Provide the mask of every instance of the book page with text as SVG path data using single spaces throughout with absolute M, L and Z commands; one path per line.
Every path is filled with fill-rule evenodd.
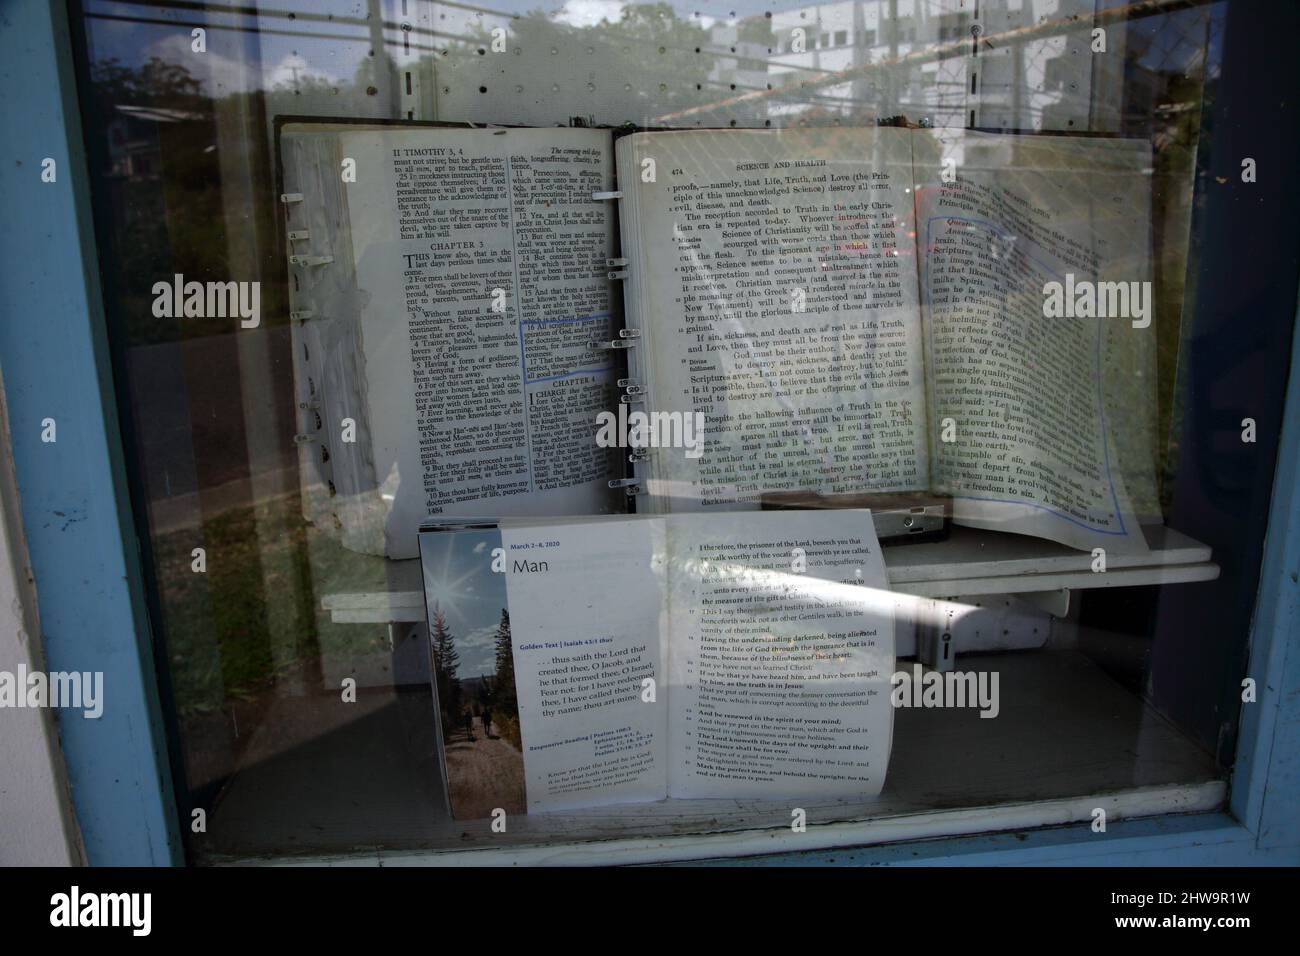
M 660 633 L 664 604 L 658 571 L 663 555 L 663 523 L 646 518 L 610 518 L 599 521 L 514 525 L 503 522 L 501 536 L 512 632 L 514 668 L 529 813 L 663 799 L 667 796 L 667 689 L 664 685 L 664 648 Z M 658 684 L 654 701 L 643 700 L 647 677 Z
M 705 443 L 701 454 L 692 458 L 675 447 L 651 452 L 648 487 L 653 511 L 715 511 L 755 508 L 764 492 L 813 491 L 827 494 L 918 490 L 928 485 L 920 315 L 915 271 L 910 138 L 904 129 L 705 131 L 638 134 L 619 139 L 616 148 L 623 203 L 624 254 L 629 258 L 628 324 L 642 329 L 650 415 L 703 416 Z
M 1154 506 L 1155 338 L 1149 250 L 1150 156 L 1147 144 L 1125 140 L 999 135 L 957 131 L 915 131 L 918 243 L 926 335 L 933 488 L 953 496 L 954 521 L 970 526 L 1035 535 L 1077 548 L 1137 552 L 1148 550 L 1133 502 L 1140 497 L 1146 513 Z M 1101 290 L 1094 302 L 1125 306 L 1121 315 L 1049 316 L 1048 291 L 1056 282 L 1073 303 L 1076 289 Z
M 845 510 L 723 515 L 668 516 L 668 605 L 671 623 L 668 658 L 671 687 L 669 790 L 672 797 L 859 798 L 877 795 L 883 786 L 892 743 L 893 711 L 889 695 L 894 664 L 894 602 L 869 511 Z
M 620 323 L 604 260 L 615 253 L 613 204 L 590 197 L 608 187 L 613 171 L 609 133 L 592 130 L 452 130 L 348 131 L 339 135 L 340 155 L 355 162 L 356 179 L 346 187 L 356 272 L 366 407 L 355 416 L 366 437 L 381 501 L 386 555 L 415 556 L 417 524 L 428 515 L 578 514 L 624 510 L 606 484 L 623 471 L 615 451 L 598 447 L 593 438 L 596 413 L 617 403 L 618 362 L 589 344 L 611 336 Z

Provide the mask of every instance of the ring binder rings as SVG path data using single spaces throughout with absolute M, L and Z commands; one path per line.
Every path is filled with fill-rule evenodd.
M 593 192 L 616 187 L 611 134 L 594 130 L 397 128 L 385 124 L 293 122 L 278 130 L 282 181 L 274 196 L 293 197 L 282 219 L 289 273 L 289 311 L 314 312 L 291 325 L 297 400 L 319 397 L 321 418 L 330 424 L 349 414 L 356 420 L 356 441 L 331 445 L 328 463 L 318 452 L 333 432 L 313 429 L 313 410 L 295 409 L 295 430 L 318 438 L 297 448 L 303 515 L 349 550 L 398 560 L 415 556 L 417 521 L 434 512 L 447 519 L 466 514 L 524 517 L 563 513 L 628 513 L 632 501 L 605 482 L 633 474 L 625 448 L 604 448 L 580 422 L 599 430 L 598 412 L 618 411 L 616 379 L 627 374 L 622 288 L 606 275 L 627 266 L 617 238 L 617 191 L 593 201 Z M 392 204 L 393 190 L 405 190 L 393 150 L 411 147 L 410 161 L 440 183 L 450 160 L 424 147 L 452 141 L 477 165 L 515 168 L 519 157 L 546 157 L 517 168 L 510 197 L 492 197 L 492 208 L 527 207 L 521 221 L 566 220 L 564 249 L 576 268 L 547 280 L 554 290 L 535 301 L 516 301 L 518 343 L 492 333 L 498 319 L 470 276 L 484 278 L 488 291 L 501 284 L 485 261 L 454 262 L 442 255 L 417 264 L 379 253 L 380 242 L 401 241 L 403 212 Z M 497 433 L 505 435 L 508 423 L 531 428 L 527 469 L 515 474 L 516 457 L 489 452 L 486 443 L 462 436 L 455 451 L 434 434 L 451 423 L 466 433 L 484 419 L 477 395 L 489 385 L 471 372 L 470 348 L 494 354 L 493 389 L 515 360 L 519 402 L 497 408 Z M 408 285 L 455 303 L 457 322 L 423 325 L 393 320 L 404 315 L 418 319 L 418 300 L 401 292 Z M 522 237 L 513 217 L 460 228 L 510 244 L 523 256 Z M 439 383 L 448 375 L 462 380 L 436 409 L 421 407 L 411 397 L 419 382 Z M 434 470 L 421 443 L 431 443 L 466 466 Z M 392 366 L 395 354 L 432 349 L 441 356 L 435 363 L 416 357 L 409 368 Z M 336 171 L 343 156 L 375 174 L 344 182 Z M 537 246 L 532 253 L 542 263 L 559 262 L 560 251 Z M 585 148 L 583 161 L 550 147 L 578 143 Z M 575 465 L 562 474 L 545 466 L 562 460 Z M 516 493 L 521 473 L 531 485 L 527 494 Z M 322 493 L 328 481 L 337 487 L 337 499 Z M 413 476 L 389 488 L 385 477 Z M 332 265 L 313 257 L 332 253 Z
M 931 468 L 932 408 L 923 309 L 946 306 L 906 280 L 909 267 L 918 279 L 929 256 L 950 257 L 918 231 L 917 198 L 906 185 L 937 181 L 928 153 L 941 144 L 906 130 L 799 131 L 689 131 L 622 135 L 589 129 L 437 130 L 294 124 L 282 138 L 285 202 L 303 203 L 285 215 L 295 230 L 310 230 L 313 248 L 338 250 L 338 262 L 326 271 L 302 271 L 335 260 L 290 246 L 292 310 L 316 309 L 317 320 L 292 326 L 298 398 L 320 394 L 324 421 L 355 415 L 360 441 L 337 444 L 330 468 L 303 461 L 304 512 L 320 525 L 338 519 L 345 548 L 397 558 L 413 557 L 415 523 L 428 513 L 592 513 L 747 507 L 771 484 L 819 492 L 842 487 L 940 494 L 967 476 L 959 460 Z M 848 325 L 831 319 L 844 305 L 814 296 L 808 317 L 787 319 L 780 288 L 740 286 L 757 276 L 757 252 L 732 251 L 722 231 L 678 228 L 670 182 L 641 182 L 638 150 L 649 141 L 702 183 L 749 198 L 756 205 L 715 217 L 738 228 L 743 216 L 756 218 L 755 232 L 786 242 L 798 226 L 794 212 L 736 181 L 739 160 L 793 160 L 823 153 L 840 176 L 859 170 L 864 153 L 887 174 L 878 186 L 844 185 L 857 199 L 879 201 L 890 215 L 844 224 L 855 240 L 831 264 L 818 246 L 791 251 L 789 270 L 821 285 L 860 276 L 866 253 L 910 251 L 913 260 L 889 267 L 900 275 L 898 295 L 848 288 Z M 504 336 L 482 292 L 498 285 L 493 264 L 434 255 L 418 266 L 388 251 L 424 228 L 422 188 L 407 184 L 411 163 L 431 182 L 443 182 L 453 166 L 434 145 L 446 142 L 484 167 L 477 189 L 527 155 L 508 197 L 494 197 L 492 208 L 504 214 L 472 228 L 540 264 L 567 263 L 542 298 L 515 301 L 516 322 Z M 1065 149 L 1081 177 L 1103 159 L 1121 175 L 1151 161 L 1141 151 L 1069 139 L 1034 146 L 1052 171 Z M 466 378 L 489 355 L 493 385 L 509 389 L 512 403 L 495 408 L 496 429 L 509 454 L 457 422 L 481 420 L 476 380 L 439 395 L 443 377 Z M 994 506 L 1011 505 L 1006 521 L 1041 537 L 1090 543 L 1093 527 L 1055 525 L 1001 493 L 969 521 L 1004 521 Z M 663 447 L 684 445 L 692 455 L 633 453 L 627 423 L 673 425 L 662 413 L 687 415 Z M 1079 237 L 1131 235 L 1122 212 L 1072 224 Z M 336 174 L 341 156 L 362 156 L 375 175 L 344 184 Z M 1034 188 L 1066 212 L 1074 210 L 1057 179 L 1044 175 Z M 542 458 L 583 464 L 538 480 L 533 464 Z M 851 323 L 870 316 L 889 316 L 889 341 Z M 465 468 L 432 467 L 452 436 Z M 1060 387 L 1091 399 L 1097 387 L 1080 371 Z M 948 189 L 921 196 L 933 212 L 958 201 Z M 973 192 L 967 198 L 995 219 L 1004 214 L 992 199 Z M 1042 354 L 1069 370 L 1064 345 L 1049 341 Z M 434 201 L 438 215 L 454 216 L 452 187 Z M 1103 521 L 1118 522 L 1127 508 L 1116 493 Z M 340 502 L 324 501 L 318 490 L 326 479 L 336 483 Z M 596 443 L 577 423 L 593 421 L 607 430 Z M 580 169 L 568 159 L 571 144 L 590 150 Z M 774 442 L 782 453 L 775 461 L 763 457 L 758 441 Z M 909 532 L 921 518 L 909 511 L 898 520 Z M 648 498 L 621 502 L 609 486 Z M 734 328 L 718 329 L 722 299 Z M 300 413 L 297 429 L 310 434 L 313 415 Z M 509 206 L 528 206 L 521 231 Z M 1131 261 L 1145 264 L 1135 233 Z M 566 183 L 559 212 L 553 207 L 558 183 Z M 994 169 L 989 189 L 1008 189 Z M 954 241 L 981 238 L 964 226 Z M 622 429 L 611 442 L 610 410 Z M 534 243 L 534 227 L 555 242 Z M 779 197 L 803 192 L 772 186 Z M 624 200 L 614 209 L 591 201 Z M 627 187 L 598 192 L 595 183 Z
M 608 487 L 612 489 L 623 488 L 628 496 L 633 496 L 645 493 L 640 480 L 641 479 L 633 477 L 634 478 L 616 479 L 611 479 L 608 483 Z

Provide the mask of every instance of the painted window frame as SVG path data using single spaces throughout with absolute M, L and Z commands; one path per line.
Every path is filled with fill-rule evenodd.
M 17 0 L 6 8 L 7 26 L 0 34 L 0 58 L 11 80 L 0 88 L 0 198 L 13 228 L 0 231 L 0 343 L 23 516 L 39 599 L 44 650 L 50 669 L 102 670 L 111 703 L 100 720 L 61 719 L 60 740 L 88 862 L 101 865 L 178 865 L 184 861 L 141 565 L 131 512 L 101 291 L 67 11 L 57 1 Z M 751 863 L 892 864 L 1236 864 L 1300 862 L 1300 378 L 1300 335 L 1294 340 L 1258 595 L 1250 638 L 1249 672 L 1257 681 L 1258 702 L 1244 707 L 1227 811 L 1118 821 L 1100 836 L 1085 825 L 745 858 Z M 50 417 L 58 423 L 58 442 L 42 443 L 40 422 Z M 45 158 L 55 160 L 56 182 L 42 185 L 39 172 Z M 1252 110 L 1261 120 L 1286 125 L 1286 119 L 1261 115 L 1273 103 L 1260 103 Z M 1259 28 L 1262 35 L 1280 43 L 1294 31 Z M 96 640 L 84 640 L 92 621 Z

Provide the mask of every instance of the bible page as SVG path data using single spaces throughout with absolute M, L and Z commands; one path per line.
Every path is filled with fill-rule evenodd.
M 906 130 L 873 128 L 784 131 L 709 131 L 633 134 L 617 142 L 624 254 L 629 258 L 628 325 L 642 330 L 639 359 L 647 380 L 646 408 L 652 416 L 679 416 L 683 426 L 702 421 L 705 440 L 695 457 L 668 446 L 650 452 L 647 486 L 652 510 L 697 512 L 755 508 L 766 492 L 813 491 L 828 494 L 919 490 L 928 484 L 923 353 L 914 255 L 910 140 Z
M 970 526 L 1037 535 L 1075 548 L 1135 552 L 1148 550 L 1133 503 L 1135 494 L 1149 511 L 1154 499 L 1155 366 L 1149 243 L 1150 155 L 1146 144 L 1122 140 L 998 135 L 959 131 L 916 131 L 918 252 L 925 318 L 933 489 L 953 495 L 954 521 Z
M 662 594 L 658 572 L 663 553 L 663 525 L 651 518 L 614 518 L 546 524 L 502 523 L 502 567 L 509 602 L 514 670 L 529 813 L 663 799 L 667 796 L 667 698 L 663 683 Z
M 587 514 L 625 509 L 607 487 L 609 478 L 623 476 L 616 454 L 593 441 L 596 413 L 617 404 L 618 362 L 590 342 L 611 337 L 619 322 L 605 260 L 615 253 L 613 205 L 591 195 L 608 188 L 613 173 L 609 133 L 592 130 L 449 130 L 347 131 L 338 136 L 341 161 L 355 164 L 346 194 L 356 268 L 366 410 L 357 409 L 357 429 L 364 429 L 381 500 L 386 555 L 405 558 L 416 555 L 416 528 L 427 515 Z
M 891 677 L 894 665 L 894 603 L 869 511 L 847 510 L 667 517 L 670 710 L 670 796 L 686 798 L 854 798 L 875 796 L 883 786 L 892 743 Z

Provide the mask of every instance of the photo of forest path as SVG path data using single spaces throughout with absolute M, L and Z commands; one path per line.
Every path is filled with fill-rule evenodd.
M 491 571 L 492 556 L 501 546 L 500 530 L 491 528 L 422 535 L 421 560 L 429 618 L 429 650 L 446 767 L 446 785 L 453 817 L 460 820 L 487 819 L 498 808 L 509 814 L 526 813 L 527 799 L 518 702 L 516 693 L 511 626 L 504 575 Z
M 488 818 L 496 808 L 504 809 L 508 815 L 525 812 L 525 788 L 522 755 L 512 744 L 498 734 L 495 724 L 488 730 L 484 730 L 481 715 L 473 717 L 470 732 L 461 726 L 452 729 L 445 746 L 453 816 L 458 819 L 473 819 Z
M 454 819 L 479 819 L 488 817 L 499 807 L 509 814 L 526 812 L 526 794 L 509 613 L 503 608 L 495 628 L 485 633 L 476 676 L 461 676 L 465 668 L 453 634 L 439 603 L 435 603 L 430 626 L 430 651 L 435 677 L 435 693 L 441 716 L 449 798 Z

